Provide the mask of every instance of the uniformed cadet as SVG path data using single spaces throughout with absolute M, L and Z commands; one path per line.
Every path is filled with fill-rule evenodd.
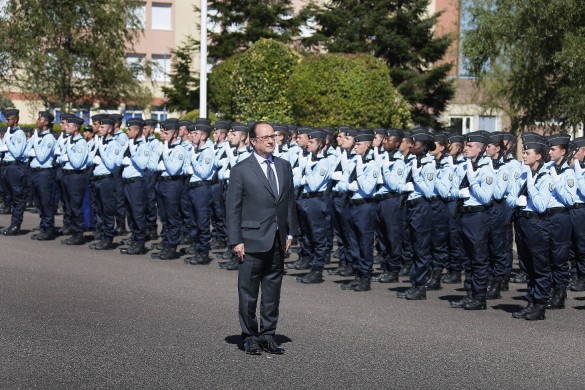
M 528 168 L 515 183 L 507 200 L 508 206 L 516 208 L 515 217 L 517 234 L 522 239 L 517 241 L 518 249 L 523 252 L 524 266 L 528 275 L 528 283 L 526 297 L 528 304 L 524 309 L 513 313 L 514 318 L 530 320 L 541 320 L 545 318 L 546 307 L 552 288 L 552 283 L 550 269 L 550 231 L 548 222 L 543 218 L 550 203 L 554 186 L 545 162 L 547 155 L 545 139 L 539 136 L 523 140 L 523 161 Z
M 351 157 L 355 143 L 356 130 L 348 126 L 340 126 L 338 130 L 337 140 L 339 161 L 333 170 L 331 177 L 332 216 L 336 237 L 338 250 L 339 266 L 328 273 L 333 275 L 350 276 L 354 274 L 352 266 L 353 262 L 349 249 L 349 210 L 347 184 L 342 181 L 343 176 L 343 172 L 348 170 L 348 162 Z
M 83 207 L 83 201 L 88 184 L 88 178 L 86 170 L 90 162 L 88 160 L 89 152 L 87 144 L 80 133 L 84 120 L 73 115 L 66 115 L 66 121 L 65 132 L 69 135 L 59 142 L 59 161 L 63 166 L 63 179 L 64 189 L 63 196 L 66 207 L 70 210 L 71 216 L 69 225 L 64 227 L 69 228 L 71 237 L 62 241 L 62 244 L 69 245 L 81 245 L 85 244 L 83 224 L 84 220 Z
M 349 243 L 348 247 L 353 262 L 352 266 L 356 279 L 342 284 L 342 290 L 369 291 L 371 287 L 371 281 L 374 261 L 373 254 L 374 240 L 376 225 L 376 215 L 377 209 L 374 197 L 380 172 L 380 168 L 373 158 L 369 159 L 374 134 L 368 129 L 359 129 L 355 138 L 355 144 L 354 148 L 355 158 L 348 161 L 347 168 L 344 172 L 342 180 L 350 196 L 349 201 L 349 211 L 348 220 L 350 228 L 348 234 Z
M 182 221 L 181 232 L 181 245 L 191 245 L 192 242 L 191 237 L 191 232 L 194 228 L 192 218 L 192 205 L 189 196 L 189 190 L 187 186 L 189 182 L 190 176 L 186 174 L 189 165 L 185 165 L 182 172 L 185 172 L 184 189 L 182 193 L 181 204 L 181 217 Z M 193 148 L 193 145 L 190 140 L 189 132 L 189 128 L 193 123 L 188 120 L 181 120 L 178 122 L 179 126 L 178 136 L 181 140 L 181 144 L 190 156 Z M 188 164 L 187 160 L 184 164 Z
M 161 215 L 161 220 L 164 226 L 162 234 L 162 250 L 151 255 L 152 258 L 163 260 L 172 260 L 178 258 L 179 255 L 176 250 L 181 241 L 180 233 L 181 231 L 181 199 L 184 187 L 184 175 L 185 159 L 189 159 L 190 156 L 181 144 L 181 140 L 178 137 L 178 123 L 172 122 L 168 122 L 164 124 L 162 133 L 164 137 L 163 148 L 158 168 L 161 173 L 158 179 L 157 192 L 158 205 Z
M 426 299 L 426 291 L 425 287 L 432 261 L 431 248 L 432 221 L 429 217 L 432 213 L 431 206 L 429 200 L 433 195 L 436 178 L 436 170 L 434 158 L 429 152 L 436 149 L 432 134 L 418 131 L 411 136 L 413 143 L 411 151 L 415 158 L 406 164 L 408 172 L 402 191 L 407 198 L 402 201 L 406 207 L 405 221 L 407 228 L 404 233 L 412 254 L 412 266 L 410 272 L 411 289 L 397 293 L 397 297 L 412 300 L 421 300 Z
M 229 129 L 230 123 L 219 119 L 214 125 L 213 137 L 214 141 L 214 174 L 212 178 L 212 183 L 211 187 L 212 193 L 212 211 L 211 218 L 212 230 L 211 234 L 212 238 L 211 245 L 211 249 L 222 249 L 227 248 L 227 232 L 225 224 L 225 194 L 223 194 L 224 183 L 219 180 L 218 172 L 221 167 L 219 165 L 220 160 L 227 158 L 227 153 L 224 147 L 227 143 L 227 134 Z
M 497 299 L 501 298 L 501 287 L 508 273 L 508 267 L 509 255 L 508 250 L 513 250 L 507 246 L 507 234 L 510 227 L 511 229 L 511 220 L 508 210 L 510 210 L 506 203 L 506 198 L 508 194 L 509 183 L 512 178 L 509 171 L 502 158 L 503 152 L 505 147 L 503 143 L 503 137 L 501 133 L 494 133 L 489 135 L 489 143 L 486 149 L 486 153 L 487 157 L 491 158 L 491 163 L 494 170 L 493 203 L 489 210 L 490 217 L 490 221 L 488 237 L 489 241 L 490 265 L 489 281 L 486 299 Z
M 146 219 L 148 203 L 147 187 L 144 178 L 146 169 L 150 160 L 150 148 L 143 134 L 143 129 L 145 122 L 141 119 L 134 118 L 127 121 L 127 134 L 129 138 L 129 145 L 122 162 L 122 177 L 124 182 L 124 186 L 123 190 L 126 202 L 125 207 L 127 213 L 131 235 L 129 247 L 120 249 L 121 254 L 136 255 L 146 253 L 145 244 L 147 237 L 147 223 Z
M 572 224 L 572 241 L 571 262 L 573 265 L 574 278 L 568 287 L 573 291 L 585 291 L 585 225 L 583 222 L 585 219 L 585 137 L 581 137 L 573 139 L 573 146 L 576 151 L 574 158 L 574 166 L 576 185 L 576 191 L 574 197 L 574 204 L 570 212 Z
M 186 172 L 191 176 L 187 185 L 188 196 L 191 203 L 191 218 L 192 229 L 190 233 L 192 242 L 189 253 L 195 255 L 184 259 L 186 263 L 194 265 L 208 264 L 212 261 L 209 255 L 211 237 L 210 224 L 211 220 L 212 198 L 212 180 L 215 174 L 215 155 L 212 142 L 208 138 L 209 134 L 212 130 L 211 126 L 204 124 L 197 124 L 189 126 L 190 138 L 192 145 L 190 161 L 190 166 Z
M 66 131 L 67 122 L 66 121 L 66 117 L 73 114 L 63 113 L 61 114 L 60 125 L 61 131 L 56 141 L 56 144 L 54 150 L 54 158 L 53 165 L 55 166 L 56 186 L 56 195 L 55 200 L 57 207 L 60 202 L 62 206 L 63 224 L 62 228 L 57 229 L 57 235 L 70 235 L 71 233 L 70 227 L 71 223 L 71 211 L 69 208 L 69 202 L 66 203 L 64 198 L 65 190 L 64 188 L 65 184 L 63 178 L 63 168 L 64 164 L 60 158 L 61 150 L 65 147 L 65 142 L 69 136 Z
M 15 109 L 9 109 L 4 111 L 8 127 L 3 139 L 3 143 L 0 147 L 0 152 L 5 152 L 2 163 L 4 168 L 3 177 L 4 187 L 8 195 L 9 202 L 12 204 L 12 216 L 10 226 L 2 231 L 2 235 L 11 236 L 20 234 L 20 230 L 26 205 L 25 190 L 27 173 L 28 169 L 26 164 L 28 160 L 27 150 L 27 141 L 25 133 L 18 125 L 19 119 L 19 110 Z
M 548 137 L 547 142 L 549 149 L 550 164 L 547 164 L 553 187 L 552 195 L 547 210 L 545 220 L 549 223 L 550 233 L 550 266 L 552 285 L 551 296 L 546 305 L 546 309 L 565 309 L 566 290 L 568 286 L 570 277 L 569 254 L 571 243 L 572 226 L 569 211 L 573 206 L 576 193 L 576 178 L 574 170 L 569 165 L 572 158 L 572 152 L 569 146 L 571 137 L 567 134 L 556 134 Z
M 402 261 L 401 259 L 402 266 L 398 276 L 409 276 L 412 266 L 413 259 L 412 246 L 409 240 L 409 236 L 407 234 L 403 234 L 402 251 Z M 407 167 L 406 176 L 409 174 L 411 161 L 417 157 L 411 153 L 411 151 L 413 146 L 412 135 L 409 131 L 403 131 L 403 138 L 398 150 L 403 154 L 405 163 Z M 408 231 L 408 222 L 405 216 L 404 221 L 404 232 Z
M 98 205 L 94 187 L 91 183 L 91 179 L 93 175 L 93 171 L 94 167 L 93 160 L 97 152 L 98 147 L 97 142 L 100 124 L 101 119 L 108 117 L 108 114 L 96 114 L 91 117 L 92 124 L 91 127 L 91 133 L 87 128 L 84 132 L 84 135 L 88 134 L 92 134 L 91 140 L 87 140 L 87 136 L 85 138 L 88 144 L 89 156 L 88 158 L 91 163 L 88 172 L 90 180 L 89 191 L 90 211 L 93 215 L 94 221 L 94 240 L 101 240 L 100 234 L 102 230 L 101 225 L 102 224 L 101 217 L 96 212 Z
M 121 188 L 116 188 L 116 182 L 115 175 L 121 175 L 119 172 L 124 154 L 122 148 L 118 142 L 119 137 L 113 137 L 115 120 L 110 117 L 103 117 L 99 119 L 100 125 L 96 143 L 95 153 L 91 158 L 93 165 L 92 175 L 90 179 L 91 184 L 96 197 L 96 213 L 101 221 L 99 228 L 99 242 L 90 244 L 90 249 L 103 250 L 109 250 L 114 248 L 113 239 L 116 234 L 117 197 L 117 193 L 124 190 Z
M 441 281 L 442 273 L 449 263 L 449 226 L 450 220 L 448 204 L 451 199 L 451 195 L 452 183 L 454 175 L 454 166 L 452 158 L 448 152 L 448 134 L 440 133 L 434 135 L 435 149 L 429 152 L 434 157 L 436 166 L 436 175 L 433 194 L 431 198 L 432 222 L 432 233 L 431 238 L 432 250 L 431 277 L 426 286 L 426 290 L 437 290 L 441 289 Z
M 469 310 L 485 310 L 489 271 L 489 242 L 488 238 L 490 217 L 489 210 L 493 197 L 493 191 L 495 179 L 495 174 L 490 163 L 490 158 L 483 155 L 490 139 L 481 131 L 468 134 L 464 153 L 468 161 L 465 164 L 464 176 L 457 175 L 454 179 L 454 189 L 451 194 L 460 198 L 460 205 L 458 210 L 462 227 L 461 241 L 466 257 L 464 286 L 467 293 L 466 297 L 459 300 L 450 302 L 451 307 Z
M 147 209 L 146 213 L 147 233 L 148 240 L 155 240 L 159 238 L 158 233 L 157 220 L 158 212 L 156 194 L 156 182 L 158 175 L 158 164 L 163 147 L 162 143 L 157 139 L 154 133 L 159 121 L 153 119 L 148 119 L 144 121 L 143 134 L 146 140 L 149 156 L 149 160 L 144 171 L 145 186 L 147 194 Z
M 450 200 L 447 205 L 449 212 L 449 259 L 446 268 L 447 272 L 441 279 L 442 283 L 449 284 L 457 284 L 461 282 L 461 275 L 463 268 L 464 259 L 465 255 L 461 245 L 461 226 L 458 212 L 456 210 L 459 204 L 459 198 L 453 195 L 454 186 L 452 182 Z M 465 142 L 465 137 L 461 135 L 452 135 L 448 137 L 449 149 L 449 154 L 454 165 L 454 177 L 464 175 L 461 171 L 465 166 L 464 162 L 466 161 L 463 151 L 463 146 Z
M 303 220 L 306 229 L 307 247 L 309 251 L 311 272 L 306 275 L 297 277 L 297 281 L 306 284 L 320 283 L 324 281 L 322 275 L 329 249 L 328 243 L 331 232 L 331 210 L 328 191 L 332 170 L 331 163 L 324 154 L 326 135 L 325 131 L 315 130 L 307 134 L 309 139 L 307 149 L 310 154 L 310 158 L 304 165 L 300 182 L 301 194 L 299 202 L 301 211 L 300 215 Z
M 55 190 L 54 186 L 55 178 L 55 170 L 53 166 L 54 154 L 54 149 L 56 141 L 50 130 L 54 117 L 49 111 L 40 111 L 37 119 L 35 132 L 31 140 L 31 148 L 28 155 L 32 158 L 30 166 L 33 196 L 41 220 L 40 225 L 40 233 L 31 236 L 32 239 L 41 241 L 52 240 L 56 237 L 54 226 L 55 206 Z
M 282 157 L 284 153 L 288 150 L 288 139 L 290 138 L 290 134 L 288 128 L 284 125 L 276 124 L 272 124 L 275 131 L 275 149 L 273 155 L 277 157 Z
M 406 177 L 406 168 L 403 155 L 398 149 L 403 139 L 403 132 L 398 129 L 387 129 L 383 143 L 383 147 L 387 157 L 379 162 L 381 166 L 381 174 L 378 182 L 379 188 L 375 195 L 378 206 L 379 225 L 381 232 L 380 239 L 384 252 L 382 264 L 383 273 L 371 280 L 383 283 L 394 283 L 399 281 L 399 272 L 401 268 L 404 215 L 405 210 L 401 204 L 402 199 L 401 195 Z
M 120 169 L 114 173 L 116 205 L 116 235 L 123 236 L 128 234 L 125 221 L 126 217 L 125 202 L 123 190 L 123 182 Z M 128 146 L 128 137 L 122 129 L 122 122 L 124 118 L 122 114 L 114 114 L 109 117 L 115 120 L 113 136 L 114 140 L 118 143 L 122 154 L 126 153 Z

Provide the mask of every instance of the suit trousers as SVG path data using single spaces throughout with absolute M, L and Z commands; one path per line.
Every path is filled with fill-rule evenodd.
M 238 276 L 239 316 L 243 339 L 250 337 L 262 337 L 271 336 L 275 334 L 278 319 L 281 288 L 284 271 L 284 252 L 277 233 L 271 250 L 266 252 L 252 253 L 246 252 L 244 262 L 240 264 Z M 258 322 L 256 317 L 257 299 L 261 287 L 262 295 L 260 305 L 260 328 L 258 328 Z

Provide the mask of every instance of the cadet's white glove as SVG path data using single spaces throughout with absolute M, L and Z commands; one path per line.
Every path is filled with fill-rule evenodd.
M 406 182 L 402 187 L 402 191 L 403 193 L 407 193 L 414 192 L 414 186 L 412 182 Z
M 163 161 L 160 161 L 157 166 L 157 170 L 160 171 L 165 171 L 166 169 L 166 167 Z
M 526 183 L 527 181 L 527 186 L 533 186 L 535 185 L 536 177 L 537 175 L 532 176 L 532 172 L 528 171 L 527 174 L 527 178 Z
M 187 168 L 186 173 L 189 175 L 193 175 L 194 173 L 193 167 L 190 164 Z
M 229 153 L 231 154 L 228 154 L 229 160 L 232 167 L 236 165 L 237 164 L 238 156 L 234 156 L 233 153 Z
M 348 187 L 349 191 L 355 192 L 359 190 L 359 185 L 358 187 L 357 181 L 352 181 L 354 182 L 350 183 Z
M 576 173 L 580 174 L 584 174 L 582 173 L 585 172 L 585 168 L 582 168 L 581 163 L 579 161 L 575 161 L 574 165 L 574 169 Z
M 337 172 L 333 172 L 332 176 L 332 180 L 338 181 L 342 179 L 343 175 L 343 172 L 341 171 L 335 171 Z
M 382 174 L 379 174 L 377 180 L 377 184 L 381 185 L 382 184 L 384 183 L 384 179 Z
M 28 156 L 31 157 L 36 157 L 36 153 L 34 147 L 30 149 Z
M 297 176 L 301 174 L 301 171 L 299 167 L 296 167 L 292 169 L 293 176 Z
M 384 158 L 384 154 L 379 152 L 379 148 L 375 147 L 376 148 L 373 148 L 374 161 L 380 165 L 383 163 Z
M 56 147 L 55 145 L 54 154 L 54 155 L 59 156 L 61 155 L 61 149 L 58 144 Z
M 478 173 L 477 171 L 473 171 L 473 167 L 471 161 L 469 161 L 467 165 L 467 173 L 466 171 L 469 180 L 471 180 L 477 177 Z
M 549 171 L 552 179 L 555 183 L 561 180 L 561 176 L 559 176 L 555 167 L 553 165 Z
M 231 169 L 230 171 L 229 169 L 225 171 L 224 177 L 225 179 L 229 179 L 230 175 L 230 173 Z
M 361 172 L 363 172 L 363 170 L 365 166 L 364 162 L 362 157 L 358 155 L 357 157 L 356 155 L 356 165 L 358 173 Z
M 450 167 L 454 167 L 454 161 L 452 156 L 450 155 L 446 157 L 447 164 L 446 165 Z
M 314 161 L 311 159 L 310 158 L 307 162 L 306 167 L 311 168 L 315 165 L 316 165 L 318 161 Z
M 8 145 L 4 144 L 0 147 L 0 152 L 7 152 L 8 150 L 7 146 Z
M 129 148 L 131 155 L 135 155 L 134 154 L 137 148 L 137 146 L 134 139 L 131 139 L 129 143 Z
M 342 150 L 340 154 L 340 160 L 342 168 L 343 168 L 344 170 L 348 163 L 347 151 L 346 150 Z
M 38 129 L 35 128 L 35 129 L 32 136 L 33 141 L 37 141 L 38 139 Z
M 220 159 L 219 162 L 219 166 L 224 167 L 227 163 L 227 158 L 222 158 L 224 159 Z
M 6 131 L 4 138 L 5 142 L 11 139 L 12 135 L 12 131 Z
M 167 152 L 171 149 L 169 149 L 168 141 L 165 140 L 163 143 L 163 152 Z
M 527 199 L 525 195 L 520 195 L 516 200 L 515 204 L 519 207 L 526 207 L 527 205 Z
M 61 161 L 64 162 L 68 162 L 69 160 L 69 158 L 67 154 L 63 154 L 61 157 Z
M 306 177 L 304 176 L 301 178 L 300 185 L 303 185 L 303 187 L 306 183 Z
M 131 161 L 130 157 L 124 157 L 122 161 L 122 165 L 128 166 L 131 165 Z
M 413 177 L 419 176 L 421 171 L 422 171 L 422 166 L 423 165 L 419 166 L 417 159 L 414 159 L 412 163 L 412 171 Z
M 303 169 L 307 164 L 309 160 L 309 156 L 305 157 L 304 155 L 303 157 L 303 152 L 300 152 L 298 159 L 298 164 L 301 169 Z
M 93 160 L 93 163 L 97 165 L 101 164 L 102 162 L 102 160 L 100 156 L 95 156 Z
M 469 188 L 465 187 L 467 188 L 460 189 L 459 192 L 459 198 L 466 199 L 466 198 L 470 198 L 470 193 Z

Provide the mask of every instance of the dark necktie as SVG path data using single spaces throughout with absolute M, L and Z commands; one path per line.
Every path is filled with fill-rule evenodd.
M 271 187 L 272 191 L 275 196 L 278 196 L 278 189 L 276 180 L 275 175 L 271 167 L 272 161 L 268 160 L 264 160 L 267 166 L 267 175 L 268 181 Z

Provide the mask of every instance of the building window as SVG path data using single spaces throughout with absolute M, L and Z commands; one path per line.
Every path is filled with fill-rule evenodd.
M 460 4 L 461 8 L 460 12 L 459 31 L 459 41 L 463 42 L 466 32 L 474 28 L 470 11 L 470 7 L 472 6 L 472 1 L 468 0 L 461 0 Z M 472 77 L 470 70 L 470 63 L 468 58 L 464 56 L 461 47 L 459 55 L 459 76 L 466 78 Z
M 172 30 L 172 21 L 171 4 L 157 3 L 152 3 L 152 30 Z
M 153 66 L 152 71 L 152 80 L 160 82 L 166 82 L 168 74 L 170 70 L 170 55 L 152 55 L 152 62 Z
M 478 126 L 478 130 L 482 130 L 486 131 L 493 132 L 497 131 L 497 118 L 494 116 L 479 116 Z
M 126 60 L 126 64 L 129 69 L 133 72 L 134 76 L 137 80 L 143 81 L 145 79 L 144 70 L 144 61 L 145 55 L 132 54 L 131 55 L 127 55 Z
M 140 110 L 126 110 L 124 113 L 124 123 L 126 124 L 129 119 L 135 118 L 142 119 L 143 117 L 143 112 Z
M 155 119 L 160 122 L 163 121 L 165 121 L 168 117 L 168 116 L 166 111 L 151 111 L 151 118 L 154 119 Z
M 460 134 L 466 134 L 472 131 L 473 117 L 469 116 L 449 116 L 449 125 L 453 133 Z
M 145 13 L 145 4 L 141 3 L 131 10 L 132 15 L 136 18 L 139 25 L 135 26 L 131 21 L 131 19 L 128 20 L 127 24 L 127 28 L 133 28 L 144 29 L 145 27 L 146 14 Z

